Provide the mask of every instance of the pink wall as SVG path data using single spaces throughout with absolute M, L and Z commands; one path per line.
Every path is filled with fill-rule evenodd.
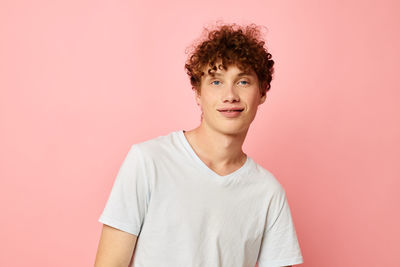
M 104 206 L 119 167 L 130 145 L 177 129 L 191 129 L 198 125 L 200 114 L 184 70 L 185 49 L 201 32 L 202 27 L 218 19 L 228 22 L 254 22 L 268 27 L 268 44 L 276 62 L 276 75 L 267 99 L 250 130 L 243 150 L 276 175 L 287 191 L 306 267 L 379 266 L 398 266 L 399 239 L 400 169 L 399 158 L 400 142 L 399 73 L 400 65 L 399 46 L 400 5 L 398 1 L 315 1 L 163 1 L 143 3 L 136 1 L 9 1 L 0 2 L 0 197 L 1 219 L 0 266 L 93 266 L 101 228 L 98 218 Z

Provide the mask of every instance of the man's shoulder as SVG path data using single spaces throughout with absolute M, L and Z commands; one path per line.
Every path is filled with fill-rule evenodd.
M 269 170 L 260 164 L 253 160 L 253 171 L 252 173 L 257 180 L 266 187 L 270 190 L 280 192 L 284 191 L 283 187 L 279 181 L 273 173 Z
M 170 153 L 172 148 L 175 144 L 176 140 L 177 131 L 173 131 L 162 135 L 159 135 L 150 139 L 134 143 L 131 146 L 131 150 L 138 150 L 143 157 L 152 157 L 157 156 L 164 153 Z

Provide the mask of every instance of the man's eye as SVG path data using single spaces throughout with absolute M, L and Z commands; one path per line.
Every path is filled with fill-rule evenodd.
M 240 85 L 246 85 L 249 83 L 247 81 L 243 80 L 238 82 L 242 84 Z
M 217 81 L 212 81 L 211 84 L 215 85 L 219 85 L 220 81 L 215 80 Z

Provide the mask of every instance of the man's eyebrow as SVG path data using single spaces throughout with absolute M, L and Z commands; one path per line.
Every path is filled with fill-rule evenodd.
M 242 72 L 237 75 L 239 76 L 244 76 L 251 75 L 251 73 L 247 72 Z
M 221 76 L 223 75 L 220 73 L 208 73 L 210 74 L 206 74 L 206 76 L 210 77 Z
M 216 77 L 220 76 L 224 76 L 220 73 L 209 73 L 211 74 L 206 74 L 206 78 Z M 247 72 L 242 72 L 236 75 L 240 77 L 242 76 L 246 76 L 249 75 L 250 77 L 251 73 Z

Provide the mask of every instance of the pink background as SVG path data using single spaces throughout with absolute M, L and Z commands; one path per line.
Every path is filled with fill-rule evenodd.
M 141 3 L 137 1 L 9 1 L 0 2 L 0 199 L 1 221 L 0 266 L 93 266 L 102 224 L 97 221 L 103 209 L 118 169 L 131 144 L 181 129 L 190 130 L 198 125 L 200 116 L 187 75 L 184 71 L 185 49 L 201 33 L 202 27 L 221 19 L 226 22 L 253 23 L 267 26 L 267 44 L 276 62 L 276 73 L 271 90 L 250 129 L 244 149 L 252 158 L 275 174 L 287 192 L 306 267 L 379 266 L 399 266 L 400 169 L 399 46 L 400 5 L 398 1 L 280 1 L 164 1 Z

